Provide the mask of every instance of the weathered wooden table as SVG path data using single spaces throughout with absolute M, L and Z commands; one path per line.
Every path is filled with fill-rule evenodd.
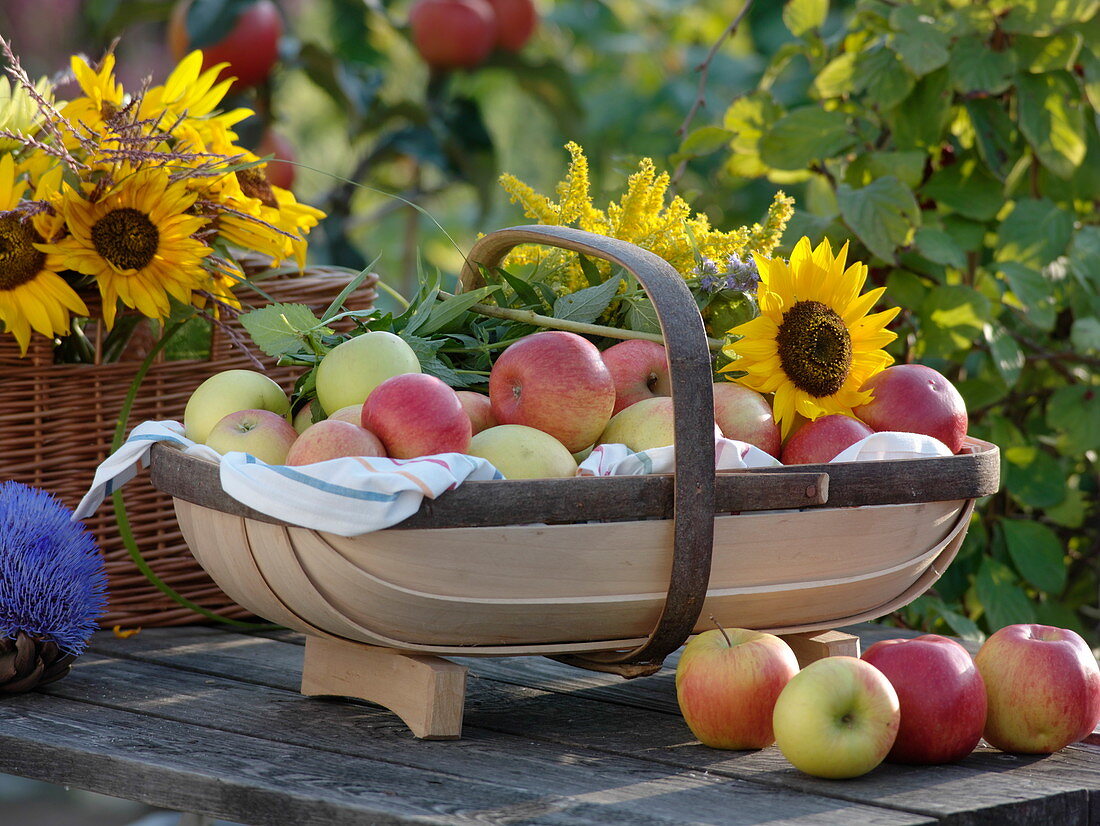
M 377 823 L 742 824 L 1034 824 L 1100 824 L 1100 749 L 1083 743 L 1047 757 L 1011 756 L 984 747 L 958 765 L 924 768 L 885 765 L 851 782 L 813 779 L 794 770 L 774 747 L 760 752 L 722 752 L 696 743 L 676 710 L 673 668 L 630 682 L 538 658 L 464 660 L 471 668 L 463 738 L 455 741 L 417 741 L 393 714 L 365 703 L 305 698 L 298 693 L 303 638 L 288 634 L 251 636 L 211 628 L 148 629 L 127 640 L 101 632 L 69 676 L 45 690 L 0 701 L 0 771 L 260 826 L 334 826 Z M 867 626 L 857 629 L 865 644 L 897 632 Z

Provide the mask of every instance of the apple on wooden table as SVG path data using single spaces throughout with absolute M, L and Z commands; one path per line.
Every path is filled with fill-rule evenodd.
M 407 373 L 386 379 L 371 391 L 362 408 L 361 426 L 375 434 L 385 447 L 386 455 L 400 459 L 450 452 L 465 453 L 471 440 L 471 423 L 455 391 L 440 379 L 423 373 Z
M 569 451 L 555 437 L 536 429 L 521 425 L 498 425 L 483 430 L 472 437 L 467 453 L 487 460 L 503 474 L 506 479 L 565 478 L 576 476 L 577 463 Z
M 285 416 L 268 410 L 256 409 L 245 409 L 228 414 L 218 421 L 210 431 L 205 441 L 207 446 L 222 454 L 237 451 L 250 454 L 268 464 L 275 465 L 284 464 L 289 450 L 299 436 Z
M 806 422 L 794 435 L 790 436 L 783 446 L 780 456 L 781 462 L 786 465 L 827 463 L 848 447 L 873 434 L 873 430 L 858 419 L 842 414 L 831 414 Z
M 920 364 L 902 364 L 889 367 L 874 375 L 863 384 L 861 391 L 873 391 L 872 400 L 853 409 L 853 414 L 876 431 L 893 431 L 917 433 L 930 436 L 942 442 L 956 455 L 963 447 L 968 425 L 968 416 L 963 398 L 951 382 L 936 370 Z
M 612 415 L 641 400 L 661 396 L 669 396 L 671 392 L 667 354 L 665 347 L 657 342 L 639 339 L 629 339 L 613 345 L 602 352 L 602 358 L 612 376 L 615 385 L 616 397 Z
M 280 386 L 269 377 L 256 371 L 241 369 L 231 369 L 214 374 L 199 384 L 189 397 L 184 414 L 185 437 L 199 443 L 206 443 L 211 430 L 224 416 L 241 410 L 258 409 L 267 410 L 282 416 L 286 415 L 290 406 L 288 398 Z
M 316 386 L 317 398 L 326 415 L 347 406 L 363 403 L 372 390 L 387 379 L 397 375 L 422 372 L 419 361 L 411 346 L 397 335 L 386 331 L 370 331 L 346 340 L 327 353 L 316 368 Z
M 936 764 L 958 761 L 971 753 L 980 741 L 985 723 L 987 703 L 985 684 L 968 651 L 956 641 L 939 635 L 924 635 L 913 638 L 883 640 L 874 644 L 863 654 L 862 659 L 879 669 L 888 679 L 898 695 L 901 713 L 900 725 L 895 743 L 887 756 L 887 761 L 917 764 Z
M 743 385 L 729 381 L 715 382 L 712 389 L 715 421 L 724 437 L 756 446 L 776 458 L 780 457 L 781 443 L 780 430 L 774 419 L 772 407 L 763 395 Z
M 811 663 L 793 677 L 776 700 L 773 722 L 777 745 L 785 757 L 799 770 L 818 777 L 840 779 L 861 776 L 879 765 L 893 746 L 900 722 L 900 712 L 897 694 L 886 677 L 872 665 L 854 657 L 832 656 Z
M 291 446 L 286 456 L 285 464 L 292 466 L 311 464 L 337 458 L 361 456 L 366 457 L 382 457 L 386 455 L 384 446 L 374 434 L 359 425 L 336 419 L 326 419 L 312 425 L 302 432 Z
M 761 749 L 775 742 L 772 717 L 776 698 L 799 669 L 796 657 L 789 645 L 777 636 L 752 629 L 710 629 L 692 638 L 684 649 L 677 666 L 675 682 L 678 702 L 682 715 L 695 737 L 708 747 L 726 749 Z
M 1052 753 L 1087 736 L 1100 722 L 1100 674 L 1095 657 L 1084 639 L 1072 630 L 1037 624 L 1018 624 L 1004 627 L 993 633 L 983 644 L 975 658 L 975 663 L 984 680 L 988 697 L 988 713 L 983 735 L 991 745 L 1006 752 L 1043 754 Z

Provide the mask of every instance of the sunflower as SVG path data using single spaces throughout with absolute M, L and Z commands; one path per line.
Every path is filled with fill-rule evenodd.
M 113 326 L 117 300 L 151 318 L 167 318 L 172 297 L 187 305 L 194 290 L 207 288 L 211 277 L 202 264 L 211 249 L 191 236 L 206 226 L 206 219 L 187 213 L 196 198 L 181 182 L 171 183 L 167 168 L 145 168 L 124 176 L 100 199 L 92 202 L 80 191 L 68 188 L 59 206 L 71 235 L 56 244 L 39 246 L 41 250 L 62 255 L 67 268 L 95 277 L 103 300 L 103 316 L 108 327 Z
M 44 252 L 39 247 L 49 234 L 52 217 L 47 214 L 32 217 L 16 209 L 27 184 L 17 179 L 13 160 L 9 154 L 0 158 L 0 319 L 5 329 L 14 335 L 24 355 L 27 350 L 32 330 L 50 338 L 70 332 L 70 313 L 87 316 L 88 310 L 83 301 L 58 273 L 63 267 L 61 256 Z M 59 180 L 58 175 L 44 178 L 36 197 Z
M 82 124 L 84 128 L 79 135 L 66 136 L 65 144 L 70 148 L 76 145 L 80 138 L 86 139 L 94 134 L 103 134 L 108 128 L 106 123 L 123 108 L 125 97 L 124 89 L 116 80 L 114 74 L 115 58 L 112 53 L 103 58 L 97 69 L 93 69 L 82 57 L 74 56 L 70 59 L 71 70 L 84 95 L 67 103 L 61 111 L 61 117 L 73 124 Z
M 899 307 L 867 316 L 886 288 L 876 288 L 860 296 L 867 274 L 867 265 L 857 262 L 845 269 L 848 247 L 847 242 L 835 257 L 826 239 L 814 250 L 805 236 L 797 243 L 789 262 L 755 256 L 761 279 L 756 290 L 761 315 L 728 331 L 738 338 L 722 349 L 733 361 L 721 370 L 745 372 L 736 380 L 761 393 L 774 393 L 773 416 L 785 438 L 798 413 L 811 420 L 826 414 L 852 414 L 852 409 L 870 400 L 872 393 L 859 390 L 868 379 L 894 361 L 882 348 L 897 337 L 885 328 L 899 313 Z

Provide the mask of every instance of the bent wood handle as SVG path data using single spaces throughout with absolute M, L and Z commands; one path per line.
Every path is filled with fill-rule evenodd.
M 568 662 L 597 670 L 611 670 L 629 676 L 654 672 L 668 655 L 688 638 L 698 619 L 708 587 L 712 555 L 715 484 L 712 369 L 704 325 L 693 297 L 677 271 L 661 257 L 625 241 L 573 228 L 533 225 L 498 230 L 483 237 L 473 245 L 460 276 L 460 289 L 472 289 L 485 283 L 478 265 L 495 268 L 513 247 L 527 243 L 548 245 L 600 258 L 622 266 L 636 277 L 654 305 L 667 350 L 674 415 L 675 461 L 674 498 L 674 547 L 668 592 L 660 617 L 645 643 L 629 651 L 569 656 Z

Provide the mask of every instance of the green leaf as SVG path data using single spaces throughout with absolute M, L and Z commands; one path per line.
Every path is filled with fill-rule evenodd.
M 914 245 L 924 257 L 936 263 L 953 267 L 960 270 L 965 268 L 967 264 L 965 252 L 948 232 L 930 227 L 922 227 L 916 231 L 913 241 Z
M 1065 587 L 1066 579 L 1065 553 L 1061 541 L 1055 532 L 1039 522 L 1016 519 L 1002 519 L 1000 523 L 1010 557 L 1016 569 L 1024 579 L 1039 590 L 1052 595 L 1059 595 Z
M 950 54 L 947 47 L 949 42 L 948 35 L 934 25 L 934 18 L 921 13 L 915 6 L 903 5 L 893 11 L 890 18 L 890 24 L 895 32 L 891 46 L 899 55 L 903 63 L 919 78 L 947 64 Z
M 463 316 L 473 304 L 483 303 L 483 299 L 501 289 L 501 286 L 487 286 L 468 292 L 458 294 L 438 302 L 432 307 L 430 315 L 417 330 L 420 335 L 427 336 L 440 330 Z
M 991 305 L 989 299 L 974 289 L 960 285 L 938 286 L 929 291 L 919 311 L 924 324 L 922 330 L 928 345 L 937 347 L 946 355 L 955 350 L 967 350 L 973 347 L 973 343 L 983 335 L 984 328 L 991 318 Z
M 1047 519 L 1060 526 L 1075 529 L 1082 527 L 1085 523 L 1093 499 L 1081 490 L 1069 489 L 1065 499 L 1062 503 L 1045 509 L 1044 514 Z
M 1025 354 L 1014 338 L 1005 331 L 1003 327 L 990 325 L 986 328 L 986 335 L 990 348 L 990 354 L 996 368 L 1009 390 L 1017 383 L 1025 363 Z
M 1014 50 L 993 51 L 984 37 L 965 37 L 956 42 L 952 48 L 949 69 L 952 85 L 962 94 L 982 93 L 990 95 L 997 95 L 1009 88 L 1016 70 L 1016 56 Z
M 1036 269 L 1043 267 L 1064 253 L 1072 237 L 1074 225 L 1074 214 L 1060 208 L 1051 200 L 1044 198 L 1018 200 L 1012 211 L 1001 223 L 998 230 L 995 259 L 999 261 L 1014 261 Z
M 1082 318 L 1078 318 L 1072 323 L 1070 338 L 1076 352 L 1083 354 L 1090 354 L 1100 352 L 1100 319 L 1095 316 L 1090 316 Z
M 886 278 L 885 286 L 887 287 L 886 298 L 893 305 L 905 307 L 919 307 L 928 291 L 928 287 L 922 279 L 916 274 L 904 269 L 893 269 Z
M 681 144 L 679 150 L 673 157 L 672 162 L 677 163 L 681 161 L 710 154 L 729 144 L 734 136 L 732 131 L 718 126 L 708 125 L 693 130 Z
M 1005 483 L 1009 494 L 1026 506 L 1040 508 L 1056 505 L 1064 499 L 1066 490 L 1065 474 L 1058 460 L 1047 452 L 1036 445 L 1011 446 L 1002 452 L 1005 463 Z
M 379 259 L 377 258 L 364 268 L 351 280 L 331 303 L 322 315 L 321 321 L 327 323 L 343 308 L 344 303 L 351 294 L 364 282 Z
M 985 635 L 974 621 L 963 615 L 942 605 L 936 605 L 934 610 L 944 621 L 954 634 L 963 639 L 981 643 L 985 639 Z
M 1041 329 L 1048 330 L 1052 328 L 1056 318 L 1056 309 L 1050 283 L 1042 272 L 1015 261 L 1004 261 L 996 265 L 997 271 L 1003 274 L 1011 292 L 1002 297 L 1004 301 L 1025 313 L 1026 321 Z
M 545 309 L 550 309 L 549 305 L 545 304 L 533 286 L 525 280 L 504 270 L 496 270 L 500 276 L 514 292 L 519 301 L 521 308 L 540 312 Z
M 1049 37 L 1038 37 L 1018 36 L 1015 41 L 1013 51 L 1019 55 L 1021 68 L 1032 73 L 1040 73 L 1061 70 L 1072 71 L 1081 50 L 1082 42 L 1081 36 L 1074 32 L 1064 31 Z
M 601 284 L 559 297 L 553 308 L 553 317 L 583 323 L 594 323 L 610 305 L 617 293 L 622 279 L 614 276 Z
M 1012 168 L 1020 157 L 1023 149 L 1018 130 L 1001 103 L 993 98 L 967 99 L 965 106 L 973 127 L 975 141 L 979 154 L 991 172 L 1001 180 L 1005 180 Z
M 1034 621 L 1034 607 L 1018 583 L 1017 577 L 1009 567 L 987 556 L 982 562 L 975 580 L 975 587 L 978 598 L 984 609 L 987 624 L 991 631 L 1010 625 L 1021 623 L 1029 623 Z
M 904 100 L 889 113 L 888 120 L 895 138 L 895 147 L 902 150 L 918 148 L 938 151 L 950 118 L 952 102 L 948 70 L 944 68 L 923 77 Z
M 856 53 L 846 52 L 831 60 L 816 76 L 813 82 L 813 88 L 819 97 L 826 99 L 840 97 L 850 94 L 856 90 L 855 76 L 856 62 Z
M 922 196 L 935 200 L 939 205 L 948 207 L 966 217 L 981 221 L 988 221 L 998 213 L 1004 204 L 1000 183 L 974 158 L 966 158 L 947 166 L 943 167 L 933 174 L 920 190 Z
M 1090 50 L 1086 49 L 1079 55 L 1083 73 L 1084 88 L 1087 100 L 1095 110 L 1100 109 L 1100 56 Z
M 784 170 L 803 170 L 814 162 L 835 156 L 855 144 L 857 138 L 849 129 L 846 115 L 838 111 L 827 111 L 818 106 L 806 106 L 789 112 L 773 124 L 760 141 L 760 156 L 765 163 L 774 168 Z
M 876 46 L 857 55 L 854 79 L 857 90 L 865 91 L 870 101 L 884 111 L 895 107 L 913 91 L 915 83 L 913 76 L 906 70 L 899 56 L 893 51 L 883 46 Z
M 1057 388 L 1047 403 L 1046 422 L 1054 430 L 1059 433 L 1059 448 L 1064 454 L 1080 455 L 1089 450 L 1100 448 L 1100 392 L 1094 387 L 1075 385 Z
M 1009 14 L 999 23 L 1005 32 L 1033 35 L 1048 35 L 1060 27 L 1071 23 L 1086 21 L 1095 15 L 1100 7 L 1100 0 L 1016 0 L 1011 6 Z
M 1085 135 L 1084 111 L 1076 104 L 1081 94 L 1072 76 L 1064 72 L 1052 72 L 1039 75 L 1025 75 L 1018 78 L 1017 88 L 1020 129 L 1044 166 L 1060 178 L 1069 179 L 1085 158 L 1087 147 Z
M 893 175 L 909 188 L 914 188 L 921 184 L 926 156 L 924 152 L 916 150 L 901 152 L 884 151 L 861 154 L 850 163 L 845 172 L 845 182 L 856 187 L 864 186 L 877 178 Z
M 792 34 L 799 37 L 818 29 L 823 25 L 827 17 L 829 4 L 827 0 L 788 0 L 782 11 L 782 20 Z
M 1069 259 L 1070 268 L 1082 285 L 1091 286 L 1093 290 L 1100 291 L 1100 227 L 1094 226 L 1084 226 L 1075 233 L 1070 246 Z
M 884 260 L 895 263 L 897 247 L 906 245 L 915 226 L 919 225 L 921 218 L 920 210 L 911 190 L 895 177 L 887 175 L 858 190 L 841 183 L 837 190 L 837 197 L 842 217 L 848 225 L 870 250 Z
M 296 353 L 303 349 L 309 335 L 330 335 L 334 332 L 321 324 L 309 307 L 301 304 L 278 303 L 265 306 L 241 315 L 239 320 L 260 350 L 274 358 Z
M 662 332 L 655 308 L 648 296 L 640 295 L 627 297 L 627 307 L 625 315 L 625 323 L 628 328 L 635 331 L 659 334 Z

